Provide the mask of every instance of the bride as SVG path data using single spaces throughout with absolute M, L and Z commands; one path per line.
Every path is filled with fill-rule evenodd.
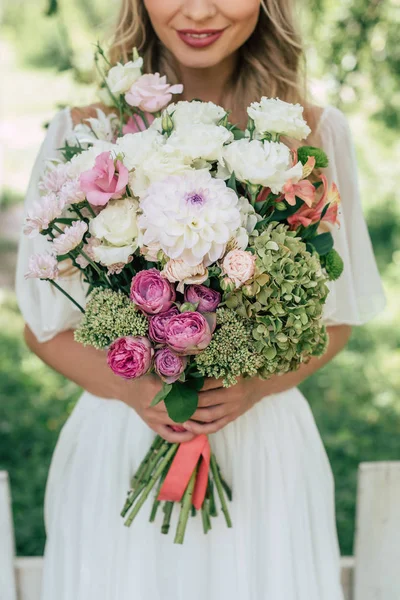
M 334 232 L 335 246 L 345 261 L 345 272 L 332 287 L 324 313 L 330 337 L 328 352 L 320 359 L 315 358 L 295 372 L 263 381 L 256 378 L 244 381 L 228 391 L 210 384 L 201 392 L 199 408 L 182 433 L 173 432 L 163 403 L 152 409 L 150 403 L 160 385 L 152 376 L 125 382 L 107 367 L 105 353 L 73 342 L 73 330 L 79 322 L 80 312 L 45 282 L 24 278 L 29 255 L 44 250 L 45 238 L 21 239 L 17 277 L 17 296 L 26 324 L 25 336 L 28 346 L 48 365 L 85 389 L 60 435 L 50 468 L 45 499 L 46 543 L 42 600 L 315 600 L 341 600 L 339 553 L 335 525 L 333 480 L 329 464 L 308 404 L 296 386 L 335 356 L 347 342 L 352 326 L 366 322 L 383 307 L 383 295 L 359 199 L 354 148 L 346 118 L 334 107 L 319 108 L 307 102 L 301 74 L 303 54 L 291 0 L 123 0 L 110 59 L 129 58 L 135 45 L 145 60 L 147 70 L 167 74 L 170 82 L 183 82 L 183 99 L 199 98 L 221 104 L 232 111 L 231 120 L 246 127 L 245 107 L 263 95 L 305 105 L 305 117 L 313 131 L 306 143 L 321 145 L 329 156 L 328 181 L 336 180 L 342 197 L 341 228 Z M 171 442 L 183 442 L 200 433 L 211 434 L 210 439 L 223 470 L 235 493 L 230 510 L 234 526 L 229 531 L 222 519 L 215 519 L 212 532 L 204 537 L 200 518 L 191 519 L 183 547 L 173 545 L 171 538 L 161 535 L 158 526 L 149 526 L 147 510 L 143 509 L 131 529 L 125 528 L 119 514 L 131 478 L 156 432 Z M 92 115 L 93 107 L 60 111 L 52 121 L 34 167 L 26 200 L 27 211 L 38 198 L 38 183 L 47 159 L 59 156 L 59 150 L 78 122 Z M 86 292 L 77 272 L 66 274 L 62 285 L 83 305 Z

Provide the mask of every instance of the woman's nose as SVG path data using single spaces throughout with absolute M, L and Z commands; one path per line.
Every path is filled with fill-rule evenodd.
M 183 0 L 182 5 L 182 12 L 184 16 L 193 21 L 202 22 L 207 20 L 215 16 L 217 12 L 217 8 L 215 4 L 214 0 Z

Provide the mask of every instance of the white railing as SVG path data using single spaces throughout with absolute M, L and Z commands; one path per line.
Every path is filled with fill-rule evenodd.
M 359 468 L 358 480 L 356 534 L 355 541 L 355 557 L 342 557 L 341 572 L 345 600 L 399 600 L 400 596 L 400 461 L 398 462 L 384 462 L 362 463 Z M 10 489 L 6 472 L 0 472 L 0 600 L 40 600 L 42 557 L 19 557 L 15 558 Z

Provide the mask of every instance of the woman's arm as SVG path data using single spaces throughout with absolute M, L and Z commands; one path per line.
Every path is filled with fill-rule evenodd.
M 148 426 L 165 439 L 171 442 L 178 442 L 187 441 L 193 438 L 193 433 L 176 433 L 169 427 L 174 424 L 168 417 L 164 402 L 151 409 L 150 404 L 155 395 L 161 389 L 161 383 L 158 377 L 150 375 L 136 380 L 126 380 L 115 375 L 107 365 L 106 352 L 75 342 L 72 330 L 61 332 L 49 341 L 40 343 L 28 326 L 25 326 L 24 335 L 27 345 L 42 361 L 61 374 L 89 392 L 102 398 L 121 400 L 135 410 Z
M 344 348 L 351 334 L 351 327 L 346 325 L 340 325 L 333 327 L 328 327 L 329 343 L 326 353 L 321 357 L 314 357 L 306 364 L 301 365 L 298 370 L 279 376 L 274 376 L 267 380 L 262 380 L 257 377 L 250 379 L 240 379 L 237 385 L 229 388 L 220 388 L 217 381 L 207 380 L 206 389 L 199 394 L 199 408 L 194 414 L 191 420 L 184 424 L 186 429 L 196 434 L 207 434 L 216 432 L 243 414 L 259 401 L 266 396 L 283 392 L 298 385 L 305 379 L 326 364 Z

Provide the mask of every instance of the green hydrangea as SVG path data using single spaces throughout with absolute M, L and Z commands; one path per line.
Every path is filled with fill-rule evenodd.
M 217 326 L 210 343 L 205 350 L 195 356 L 195 362 L 200 373 L 204 376 L 209 377 L 222 378 L 224 386 L 228 387 L 235 384 L 238 376 L 255 376 L 264 363 L 263 357 L 256 351 L 252 334 L 252 325 L 250 321 L 239 316 L 234 310 L 220 308 L 216 310 Z
M 91 345 L 98 349 L 102 349 L 106 347 L 118 337 L 131 336 L 145 336 L 148 331 L 148 322 L 146 317 L 137 310 L 135 306 L 126 295 L 121 292 L 115 292 L 109 289 L 96 288 L 92 293 L 91 298 L 87 304 L 85 314 L 79 326 L 75 332 L 75 340 L 85 345 Z
M 285 224 L 273 222 L 257 237 L 250 241 L 250 250 L 256 255 L 256 275 L 251 283 L 233 292 L 224 294 L 225 304 L 243 318 L 248 318 L 251 324 L 255 350 L 265 359 L 259 374 L 264 377 L 293 370 L 312 356 L 321 354 L 327 346 L 326 331 L 321 320 L 323 308 L 328 292 L 326 277 L 323 273 L 318 255 L 307 252 L 306 245 Z

